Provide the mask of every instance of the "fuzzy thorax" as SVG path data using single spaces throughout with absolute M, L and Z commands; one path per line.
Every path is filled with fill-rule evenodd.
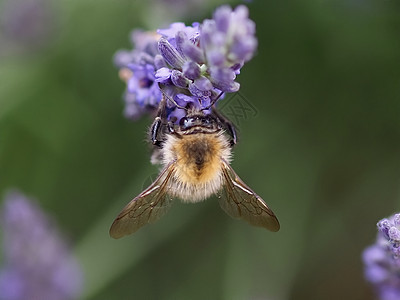
M 165 166 L 172 161 L 175 161 L 175 165 L 173 178 L 169 181 L 168 193 L 185 201 L 190 202 L 197 202 L 203 200 L 216 193 L 220 190 L 224 180 L 222 170 L 222 158 L 230 163 L 231 155 L 231 151 L 229 143 L 222 131 L 215 133 L 199 133 L 177 136 L 169 135 L 162 149 L 163 155 L 163 162 Z

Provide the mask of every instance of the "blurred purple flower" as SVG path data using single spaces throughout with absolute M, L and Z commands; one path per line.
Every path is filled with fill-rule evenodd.
M 155 79 L 155 72 L 157 60 L 160 61 L 160 59 L 156 57 L 158 53 L 157 42 L 160 36 L 154 32 L 147 32 L 136 30 L 131 33 L 132 44 L 136 47 L 132 50 L 119 50 L 114 56 L 114 62 L 116 66 L 120 68 L 120 76 L 127 84 L 127 88 L 124 95 L 125 105 L 124 115 L 130 119 L 136 119 L 146 112 L 152 113 L 156 110 L 161 99 L 161 92 Z
M 153 33 L 134 31 L 133 42 L 136 48 L 131 51 L 118 51 L 114 59 L 117 66 L 125 73 L 127 68 L 131 71 L 130 76 L 120 76 L 126 78 L 127 84 L 127 90 L 125 94 L 126 109 L 125 110 L 127 117 L 137 118 L 148 106 L 154 111 L 162 97 L 161 90 L 169 98 L 182 107 L 195 105 L 202 109 L 208 108 L 224 93 L 238 91 L 240 86 L 235 80 L 243 64 L 251 58 L 256 50 L 255 25 L 248 17 L 248 9 L 242 5 L 233 10 L 228 6 L 221 6 L 215 12 L 212 20 L 205 20 L 202 24 L 194 23 L 189 27 L 180 22 L 173 23 L 167 28 L 157 30 L 158 36 Z M 175 111 L 177 107 L 168 100 L 170 116 L 174 116 L 179 120 L 177 116 L 183 113 Z
M 72 255 L 65 242 L 59 234 L 54 225 L 35 204 L 22 194 L 16 191 L 12 191 L 7 194 L 3 203 L 2 218 L 4 258 L 4 265 L 0 271 L 0 299 L 14 300 L 37 299 L 49 300 L 54 299 L 64 300 L 78 299 L 81 290 L 83 276 L 77 261 Z
M 377 224 L 378 232 L 376 240 L 376 243 L 370 246 L 365 249 L 362 256 L 365 267 L 365 277 L 373 286 L 380 300 L 391 300 L 400 299 L 400 214 L 396 214 L 390 217 L 380 220 Z
M 29 51 L 36 47 L 41 45 L 46 42 L 54 31 L 56 18 L 54 8 L 49 0 L 5 0 L 0 5 L 0 50 L 14 52 L 11 50 Z

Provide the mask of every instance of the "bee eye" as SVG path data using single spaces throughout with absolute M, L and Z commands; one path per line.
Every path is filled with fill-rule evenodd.
M 211 117 L 207 116 L 202 119 L 202 124 L 206 126 L 212 125 L 213 123 L 213 119 L 212 121 Z
M 182 127 L 186 127 L 187 125 L 188 119 L 185 117 L 184 117 L 180 119 L 179 125 Z
M 193 118 L 191 118 L 183 117 L 180 121 L 179 126 L 180 124 L 181 129 L 183 129 L 184 130 L 189 128 L 193 126 L 193 122 L 194 122 Z

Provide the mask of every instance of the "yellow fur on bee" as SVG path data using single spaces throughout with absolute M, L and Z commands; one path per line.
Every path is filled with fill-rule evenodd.
M 222 165 L 222 159 L 230 162 L 231 152 L 229 142 L 222 132 L 215 133 L 197 133 L 186 135 L 181 135 L 181 138 L 171 135 L 169 135 L 163 148 L 163 160 L 165 165 L 175 160 L 174 173 L 173 178 L 169 184 L 169 190 L 171 194 L 180 198 L 185 201 L 189 201 L 194 202 L 206 199 L 220 189 L 223 182 Z

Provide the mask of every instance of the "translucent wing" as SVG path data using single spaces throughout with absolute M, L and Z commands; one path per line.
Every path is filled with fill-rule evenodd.
M 143 226 L 156 221 L 166 213 L 171 203 L 171 199 L 167 194 L 167 186 L 174 170 L 175 162 L 171 163 L 163 169 L 155 181 L 145 190 L 135 198 L 129 202 L 126 206 L 120 213 L 114 221 L 109 231 L 110 236 L 117 239 L 135 232 Z
M 227 162 L 223 159 L 223 168 L 224 184 L 222 194 L 219 200 L 220 205 L 225 212 L 232 217 L 242 219 L 254 226 L 262 227 L 275 232 L 280 229 L 280 225 L 275 215 L 262 199 L 247 186 L 238 176 Z

